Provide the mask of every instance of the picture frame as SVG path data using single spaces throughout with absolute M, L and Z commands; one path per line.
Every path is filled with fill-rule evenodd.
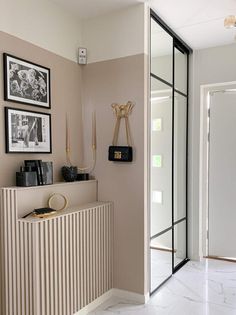
M 3 54 L 4 74 L 4 100 L 14 102 L 26 104 L 44 108 L 49 109 L 51 108 L 51 102 L 50 79 L 50 69 L 37 64 L 14 56 L 6 53 Z
M 51 114 L 38 112 L 15 108 L 5 107 L 5 135 L 6 153 L 44 153 L 51 154 L 52 152 L 51 120 Z

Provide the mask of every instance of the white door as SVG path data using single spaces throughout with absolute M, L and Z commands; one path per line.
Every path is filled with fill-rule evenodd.
M 208 246 L 209 256 L 229 257 L 236 258 L 236 93 L 231 92 L 223 93 L 216 92 L 211 96 L 210 115 L 209 172 L 209 241 Z

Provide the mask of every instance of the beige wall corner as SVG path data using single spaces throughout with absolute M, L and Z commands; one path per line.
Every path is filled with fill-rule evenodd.
M 99 182 L 98 189 L 98 196 L 99 200 L 114 200 L 114 287 L 120 289 L 138 293 L 145 294 L 144 273 L 145 265 L 144 254 L 145 242 L 144 191 L 144 108 L 146 101 L 144 98 L 144 72 L 145 54 L 140 54 L 132 56 L 94 63 L 90 64 L 83 68 L 83 108 L 86 121 L 91 117 L 92 110 L 96 109 L 97 125 L 97 163 L 94 173 Z M 112 141 L 115 118 L 112 111 L 111 104 L 115 102 L 120 103 L 125 103 L 129 100 L 136 103 L 130 118 L 130 123 L 133 142 L 134 154 L 134 161 L 131 163 L 116 163 L 108 161 L 108 148 Z M 88 124 L 85 129 L 85 143 L 91 143 L 91 129 Z M 124 125 L 122 124 L 119 144 L 125 145 Z M 91 153 L 88 149 L 86 154 L 88 160 Z

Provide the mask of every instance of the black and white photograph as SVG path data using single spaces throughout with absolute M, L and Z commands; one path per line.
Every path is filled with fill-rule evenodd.
M 38 107 L 51 108 L 50 95 L 50 69 L 27 61 L 20 58 L 15 57 L 11 55 L 4 53 L 4 98 L 6 101 L 10 101 L 33 105 Z
M 35 112 L 24 110 L 5 107 L 6 141 L 6 153 L 51 153 L 51 114 Z

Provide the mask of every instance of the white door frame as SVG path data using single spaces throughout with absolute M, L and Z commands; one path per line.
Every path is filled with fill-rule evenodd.
M 208 110 L 210 106 L 210 92 L 222 91 L 226 89 L 231 89 L 236 87 L 236 80 L 231 82 L 218 83 L 214 84 L 202 85 L 200 87 L 200 138 L 199 163 L 199 223 L 199 255 L 201 259 L 205 256 L 208 256 L 207 233 L 208 229 Z

